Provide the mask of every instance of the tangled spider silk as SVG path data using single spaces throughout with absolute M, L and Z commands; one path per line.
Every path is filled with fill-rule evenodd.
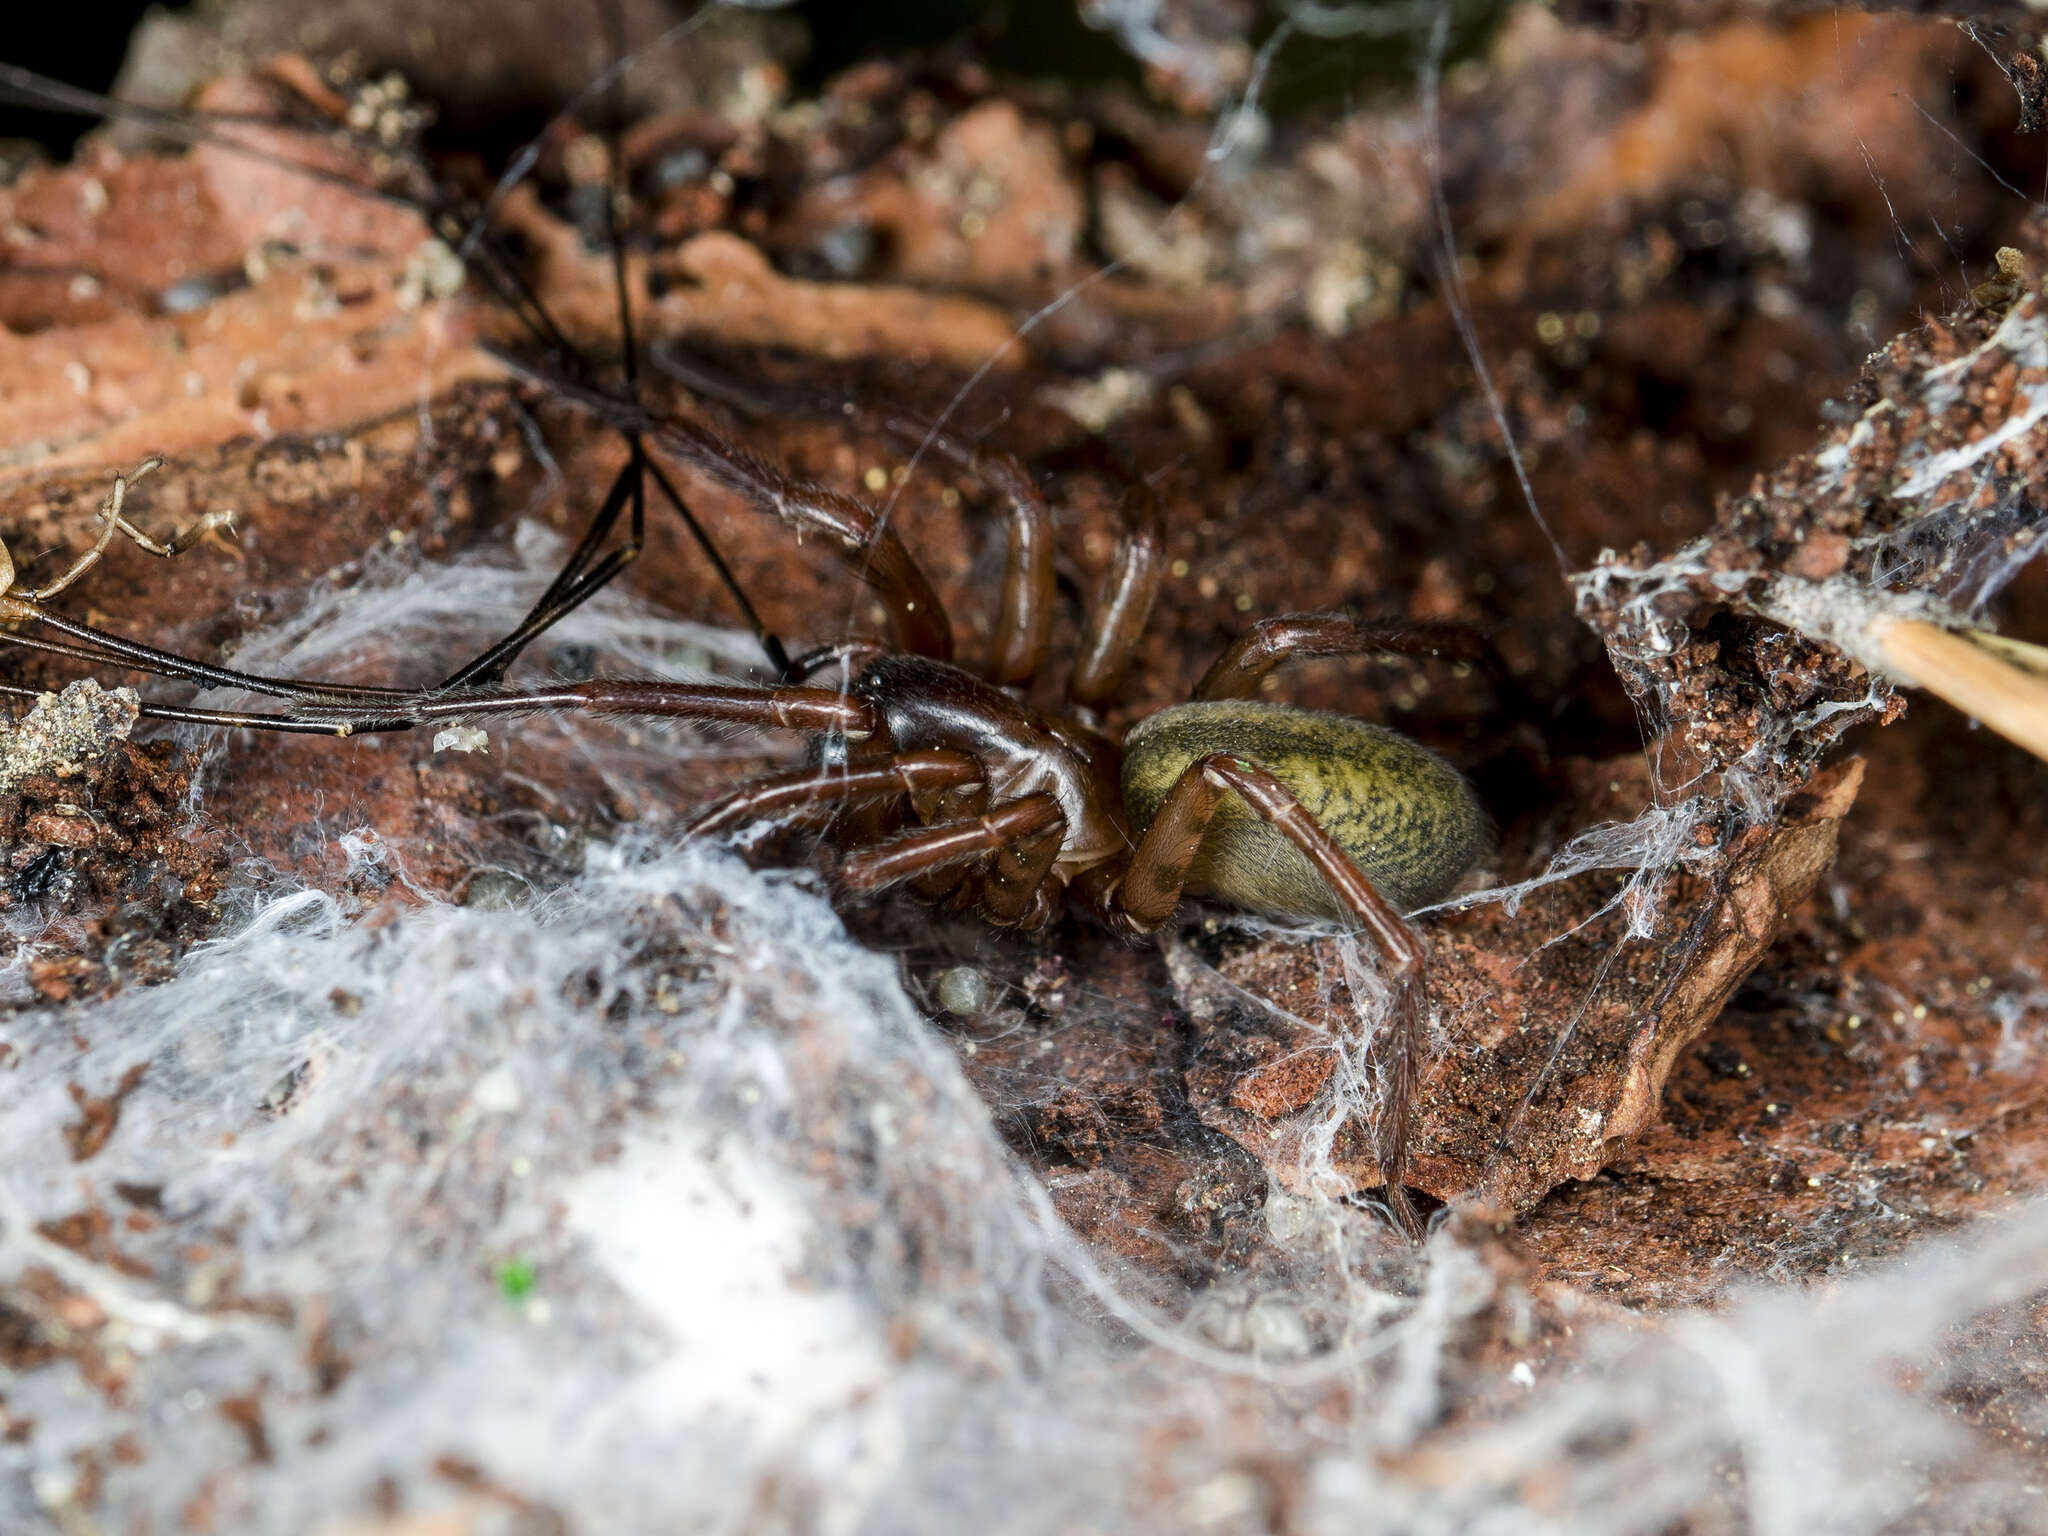
M 872 344 L 956 362 L 939 392 L 1059 478 L 1078 560 L 1107 526 L 1098 448 L 1161 478 L 1188 567 L 1144 663 L 1136 709 L 1174 700 L 1248 617 L 1338 605 L 1503 622 L 1544 750 L 1488 740 L 1529 724 L 1464 681 L 1411 670 L 1290 677 L 1308 700 L 1395 718 L 1476 767 L 1503 836 L 1487 881 L 1429 916 L 1438 1052 L 1424 1172 L 1520 1211 L 1454 1209 L 1415 1252 L 1391 1238 L 1360 1183 L 1356 1127 L 1380 1114 L 1373 960 L 1349 941 L 1198 914 L 1159 952 L 1067 930 L 1020 948 L 899 903 L 835 914 L 822 881 L 667 837 L 675 819 L 784 749 L 741 734 L 529 719 L 491 728 L 484 753 L 193 733 L 11 796 L 29 863 L 7 868 L 0 1066 L 0 1527 L 397 1531 L 438 1512 L 462 1529 L 1846 1532 L 2039 1526 L 2048 1215 L 2040 1200 L 2039 778 L 1926 701 L 1881 733 L 1900 696 L 1782 604 L 1788 579 L 2027 629 L 2037 579 L 2040 299 L 2021 286 L 1969 300 L 1994 248 L 2026 245 L 2026 212 L 1943 133 L 2011 172 L 2009 45 L 1918 19 L 1681 17 L 1683 45 L 1616 38 L 1559 6 L 1435 40 L 1465 52 L 1433 108 L 1344 100 L 1302 123 L 1260 109 L 1288 75 L 1286 42 L 1233 47 L 1226 13 L 1138 4 L 1106 17 L 1170 90 L 1224 109 L 1222 127 L 1129 108 L 1094 126 L 963 73 L 892 159 L 837 161 L 888 110 L 857 81 L 777 115 L 769 44 L 708 72 L 747 89 L 658 104 L 718 116 L 705 144 L 647 135 L 678 261 L 647 325 L 841 356 Z M 446 394 L 472 367 L 459 299 L 401 291 L 406 261 L 327 268 L 249 236 L 157 396 L 114 343 L 175 313 L 167 282 L 52 282 L 47 272 L 105 257 L 149 162 L 35 172 L 5 194 L 39 261 L 0 268 L 0 301 L 37 389 L 7 387 L 8 466 L 174 456 L 136 516 L 173 524 L 177 500 L 244 511 L 242 561 L 205 547 L 165 568 L 118 549 L 77 590 L 128 628 L 264 670 L 387 682 L 506 630 L 558 566 L 604 444 L 548 408 Z M 608 596 L 552 635 L 528 674 L 730 675 L 753 658 L 692 567 L 653 547 L 648 587 Z M 887 496 L 951 608 L 973 614 L 996 559 L 986 528 L 857 435 L 771 422 L 748 445 Z M 1871 761 L 1836 864 L 1785 912 L 1740 875 L 1855 749 Z M 1700 991 L 1697 1045 L 1640 1027 L 1723 876 L 1758 927 Z M 257 341 L 249 315 L 362 365 L 350 388 L 401 411 L 361 428 Z M 556 259 L 550 298 L 609 291 L 559 186 L 509 209 Z M 105 487 L 96 470 L 7 501 L 17 556 L 73 539 Z M 737 558 L 801 614 L 856 606 L 744 517 L 724 521 Z M 691 157 L 793 167 L 765 234 L 716 199 Z M 1668 1051 L 1648 1104 L 1618 1133 L 1626 1065 Z M 1300 6 L 1286 19 L 1327 64 L 1342 8 Z M 1568 590 L 1519 495 L 1509 444 L 1577 582 Z M 232 441 L 127 442 L 218 417 Z M 803 862 L 804 836 L 763 829 L 747 852 Z M 167 818 L 204 858 L 166 878 Z M 208 312 L 258 366 L 209 352 Z
M 1754 1289 L 1650 1327 L 1544 1288 L 1483 1224 L 1453 1220 L 1410 1256 L 1366 1210 L 1272 1185 L 1261 1198 L 1269 1244 L 1237 1273 L 1190 1291 L 1069 1231 L 890 961 L 853 940 L 808 876 L 751 871 L 724 849 L 668 846 L 658 831 L 583 846 L 578 871 L 534 902 L 504 910 L 415 898 L 381 924 L 357 921 L 348 897 L 270 884 L 168 981 L 96 1004 L 85 1056 L 46 1010 L 10 1021 L 0 1237 L 16 1351 L 5 1411 L 36 1433 L 7 1447 L 7 1520 L 24 1528 L 86 1498 L 124 1518 L 173 1522 L 199 1502 L 240 1528 L 307 1529 L 392 1487 L 405 1507 L 486 1509 L 514 1498 L 577 1529 L 754 1523 L 765 1508 L 793 1528 L 957 1529 L 964 1525 L 1262 1528 L 1283 1498 L 1297 1530 L 1521 1529 L 1534 1479 L 1559 1529 L 1646 1530 L 1727 1501 L 1727 1468 L 1746 1468 L 1741 1504 L 1758 1530 L 1876 1530 L 1920 1495 L 1923 1465 L 1956 1470 L 1949 1495 L 1988 1513 L 2032 1508 L 2023 1487 L 1978 1464 L 1937 1405 L 1945 1389 L 1998 1381 L 2048 1255 L 2048 1211 L 2034 1208 L 1813 1297 Z M 490 590 L 492 570 L 397 577 L 333 600 L 276 643 L 307 662 L 448 619 L 452 594 Z M 619 602 L 580 622 L 582 640 L 666 656 L 708 637 Z M 94 1116 L 70 1086 L 118 1098 L 118 1127 L 88 1164 L 95 1205 L 79 1207 L 79 1165 L 46 1152 Z M 404 857 L 367 828 L 338 829 L 356 890 L 407 882 Z M 133 1464 L 93 1453 L 128 1435 L 146 1450 Z M 1569 1321 L 1571 1357 L 1545 1360 L 1542 1341 Z M 655 759 L 628 749 L 610 768 L 620 782 Z

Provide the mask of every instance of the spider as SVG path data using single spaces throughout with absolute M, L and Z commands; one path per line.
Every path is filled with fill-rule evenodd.
M 1150 714 L 1116 742 L 1097 726 L 1095 710 L 1115 695 L 1146 626 L 1164 574 L 1162 520 L 1142 486 L 1123 499 L 1124 532 L 1102 590 L 1088 610 L 1060 704 L 1037 709 L 1025 697 L 1052 650 L 1054 518 L 1032 475 L 1014 458 L 931 429 L 919 437 L 1008 503 L 1008 546 L 989 664 L 978 671 L 955 661 L 953 624 L 931 583 L 880 510 L 854 497 L 793 478 L 695 420 L 656 413 L 640 402 L 630 307 L 609 206 L 625 363 L 623 391 L 600 388 L 531 292 L 480 246 L 479 267 L 551 354 L 546 363 L 490 347 L 509 367 L 623 434 L 629 458 L 568 561 L 521 625 L 431 689 L 372 687 L 263 676 L 194 661 L 68 619 L 44 606 L 122 533 L 159 555 L 180 553 L 203 529 L 156 546 L 121 518 L 118 480 L 95 549 L 49 588 L 3 593 L 16 644 L 282 700 L 268 713 L 146 703 L 148 718 L 341 736 L 460 724 L 545 710 L 710 722 L 805 732 L 818 743 L 807 766 L 750 782 L 693 816 L 681 835 L 706 838 L 758 820 L 859 807 L 867 816 L 836 819 L 842 890 L 860 896 L 901 884 L 1006 928 L 1040 929 L 1071 904 L 1127 939 L 1159 931 L 1188 894 L 1276 917 L 1336 921 L 1366 934 L 1385 960 L 1393 998 L 1381 1050 L 1387 1097 L 1376 1149 L 1389 1207 L 1404 1231 L 1419 1230 L 1405 1184 L 1424 948 L 1402 915 L 1447 894 L 1488 844 L 1488 820 L 1465 778 L 1425 746 L 1381 725 L 1252 698 L 1275 668 L 1294 658 L 1393 653 L 1491 659 L 1477 636 L 1445 626 L 1371 625 L 1324 613 L 1257 622 L 1216 660 L 1186 703 Z M 539 687 L 506 687 L 506 669 L 530 642 L 609 582 L 640 550 L 648 480 L 687 522 L 754 630 L 776 676 L 771 683 L 682 684 L 613 678 Z M 660 461 L 682 465 L 778 517 L 796 533 L 821 533 L 889 615 L 888 644 L 841 641 L 791 660 L 745 599 Z M 417 206 L 452 230 L 453 211 L 421 196 Z M 625 545 L 598 553 L 621 517 L 629 519 Z M 833 668 L 840 686 L 812 685 Z
M 954 662 L 952 621 L 915 559 L 873 506 L 824 487 L 796 481 L 695 422 L 661 416 L 559 376 L 549 386 L 648 446 L 769 508 L 795 529 L 827 532 L 891 615 L 891 644 L 836 643 L 797 659 L 774 684 L 686 684 L 609 678 L 537 689 L 474 685 L 546 625 L 525 624 L 437 689 L 407 690 L 284 679 L 207 666 L 78 624 L 41 605 L 82 571 L 77 566 L 52 588 L 5 596 L 6 617 L 54 629 L 64 640 L 17 634 L 18 643 L 283 699 L 288 707 L 272 714 L 145 704 L 147 717 L 339 736 L 459 724 L 517 713 L 573 711 L 799 730 L 820 740 L 810 765 L 748 783 L 693 816 L 681 836 L 702 837 L 824 806 L 879 805 L 887 831 L 848 840 L 838 878 L 850 895 L 913 882 L 922 896 L 974 911 L 1001 928 L 1040 929 L 1072 901 L 1114 933 L 1133 939 L 1161 929 L 1188 893 L 1275 917 L 1332 920 L 1360 929 L 1381 951 L 1394 993 L 1386 1044 L 1387 1104 L 1378 1153 L 1390 1205 L 1405 1231 L 1418 1228 L 1403 1182 L 1417 1047 L 1422 946 L 1401 914 L 1446 895 L 1487 845 L 1488 820 L 1467 781 L 1435 752 L 1385 726 L 1249 697 L 1289 659 L 1382 653 L 1477 655 L 1477 637 L 1444 626 L 1366 625 L 1338 615 L 1296 615 L 1257 622 L 1216 660 L 1187 702 L 1146 716 L 1117 743 L 1094 725 L 1093 708 L 1112 696 L 1146 624 L 1163 573 L 1160 518 L 1142 487 L 1124 498 L 1125 534 L 1085 625 L 1062 708 L 1041 711 L 1023 699 L 1051 648 L 1052 517 L 1029 474 L 1011 458 L 938 439 L 944 451 L 1007 491 L 1014 517 L 989 668 L 980 672 Z M 137 537 L 116 510 L 124 482 L 116 481 L 99 547 L 117 530 Z M 810 687 L 808 678 L 838 666 L 843 687 Z M 573 566 L 555 584 L 573 594 L 579 577 Z M 537 610 L 555 618 L 568 609 L 558 599 Z

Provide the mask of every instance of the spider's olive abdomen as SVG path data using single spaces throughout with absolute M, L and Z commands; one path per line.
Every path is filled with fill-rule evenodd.
M 1270 703 L 1227 701 L 1172 706 L 1143 720 L 1127 735 L 1122 770 L 1123 801 L 1134 832 L 1148 827 L 1178 777 L 1191 763 L 1212 752 L 1227 752 L 1271 772 L 1287 786 L 1389 902 L 1404 913 L 1444 897 L 1484 851 L 1490 836 L 1486 816 L 1466 779 L 1435 753 L 1393 730 L 1346 717 Z M 1342 911 L 1305 856 L 1233 794 L 1226 794 L 1190 868 L 1187 887 L 1243 909 L 1284 917 L 1340 918 Z

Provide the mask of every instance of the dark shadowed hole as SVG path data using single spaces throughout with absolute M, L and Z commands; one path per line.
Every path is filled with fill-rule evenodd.
M 146 13 L 154 8 L 177 13 L 190 7 L 188 0 L 87 0 L 81 4 L 68 5 L 54 15 L 45 10 L 43 27 L 27 24 L 27 13 L 11 10 L 4 40 L 0 40 L 0 60 L 100 93 L 109 90 L 126 52 L 129 34 Z M 0 140 L 27 140 L 41 145 L 57 160 L 68 158 L 75 142 L 95 125 L 74 115 L 23 110 L 0 105 Z

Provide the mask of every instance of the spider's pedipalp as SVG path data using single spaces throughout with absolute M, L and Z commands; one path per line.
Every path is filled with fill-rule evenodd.
M 835 805 L 867 799 L 902 796 L 974 784 L 981 778 L 981 766 L 965 754 L 941 751 L 900 753 L 881 763 L 854 768 L 809 768 L 753 781 L 703 809 L 686 823 L 681 834 L 684 839 L 726 833 L 752 821 L 767 820 L 813 807 Z
M 1006 804 L 976 818 L 923 828 L 849 855 L 842 868 L 842 880 L 849 890 L 871 893 L 912 877 L 964 863 L 1002 849 L 1063 822 L 1058 802 L 1051 795 L 1032 795 Z

